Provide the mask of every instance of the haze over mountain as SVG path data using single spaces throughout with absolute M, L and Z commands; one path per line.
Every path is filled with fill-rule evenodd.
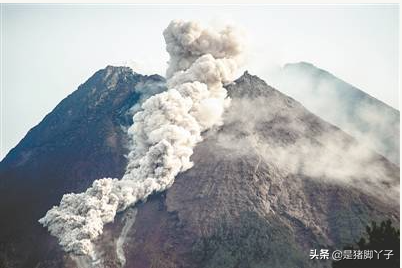
M 84 191 L 95 179 L 103 177 L 122 177 L 127 163 L 128 143 L 126 131 L 141 102 L 151 95 L 165 90 L 165 79 L 159 76 L 144 76 L 134 73 L 129 68 L 109 66 L 95 74 L 62 102 L 12 150 L 0 164 L 0 267 L 226 267 L 326 267 L 329 263 L 309 261 L 310 248 L 338 248 L 360 237 L 369 221 L 389 218 L 399 223 L 399 167 L 363 145 L 356 139 L 311 113 L 296 101 L 273 88 L 257 77 L 246 73 L 233 83 L 226 86 L 232 101 L 224 116 L 224 125 L 203 133 L 204 141 L 196 146 L 192 159 L 194 167 L 178 176 L 170 190 L 150 196 L 147 201 L 119 214 L 113 223 L 107 225 L 104 233 L 95 243 L 100 259 L 95 265 L 87 258 L 64 253 L 55 240 L 38 222 L 48 209 L 57 204 L 64 193 Z
M 394 163 L 399 165 L 400 153 L 400 146 L 399 142 L 400 132 L 400 112 L 396 109 L 371 96 L 359 89 L 336 77 L 330 73 L 306 62 L 286 64 L 277 74 L 272 76 L 272 82 L 277 88 L 301 102 L 306 108 L 331 123 L 337 126 L 363 143 L 386 157 Z

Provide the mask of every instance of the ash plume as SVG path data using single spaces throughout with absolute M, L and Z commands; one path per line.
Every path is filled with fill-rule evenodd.
M 219 31 L 202 28 L 199 24 L 194 22 L 172 21 L 163 33 L 166 41 L 166 48 L 170 56 L 169 66 L 167 72 L 167 82 L 168 90 L 151 97 L 142 104 L 141 109 L 133 117 L 134 124 L 129 128 L 128 133 L 132 142 L 125 174 L 122 179 L 105 178 L 97 180 L 85 192 L 65 194 L 58 206 L 54 206 L 39 222 L 49 230 L 51 234 L 57 237 L 64 250 L 79 255 L 89 255 L 93 260 L 97 258 L 93 242 L 102 232 L 105 224 L 113 221 L 116 213 L 124 210 L 139 201 L 144 200 L 152 193 L 165 190 L 172 185 L 177 174 L 190 168 L 194 165 L 190 160 L 195 145 L 202 140 L 201 133 L 214 126 L 221 124 L 223 111 L 230 103 L 223 85 L 231 81 L 237 68 L 243 47 L 240 36 L 233 27 L 227 27 Z

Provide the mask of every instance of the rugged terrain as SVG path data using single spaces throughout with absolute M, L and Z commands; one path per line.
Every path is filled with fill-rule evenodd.
M 233 102 L 225 115 L 225 124 L 204 134 L 204 141 L 197 146 L 192 157 L 194 167 L 178 176 L 172 187 L 165 192 L 153 195 L 147 201 L 119 214 L 114 223 L 106 226 L 105 234 L 96 242 L 100 258 L 94 266 L 107 267 L 177 267 L 326 267 L 329 263 L 308 260 L 311 248 L 339 248 L 361 236 L 366 224 L 373 220 L 391 219 L 399 223 L 399 167 L 362 145 L 354 138 L 306 110 L 300 103 L 269 86 L 263 80 L 246 73 L 233 83 L 226 86 Z M 131 116 L 139 106 L 131 107 L 147 97 L 164 89 L 164 78 L 157 76 L 143 76 L 132 72 L 129 68 L 110 66 L 98 72 L 62 102 L 12 150 L 0 164 L 0 214 L 4 215 L 0 221 L 0 267 L 90 267 L 91 263 L 87 258 L 72 256 L 63 253 L 54 238 L 36 222 L 53 205 L 57 205 L 63 193 L 84 191 L 93 180 L 103 177 L 121 177 L 125 169 L 127 149 L 125 128 L 132 123 Z

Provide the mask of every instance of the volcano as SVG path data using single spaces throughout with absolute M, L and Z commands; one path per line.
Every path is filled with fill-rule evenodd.
M 172 187 L 118 214 L 114 222 L 105 226 L 105 231 L 95 243 L 100 259 L 94 264 L 86 257 L 65 253 L 38 221 L 52 206 L 57 205 L 63 193 L 84 191 L 96 179 L 103 177 L 122 177 L 127 163 L 128 145 L 126 132 L 139 105 L 150 96 L 165 90 L 165 79 L 157 75 L 145 76 L 133 72 L 130 68 L 109 66 L 98 72 L 63 101 L 35 127 L 7 155 L 0 164 L 0 267 L 162 267 L 330 267 L 330 261 L 309 260 L 310 249 L 319 248 L 338 249 L 360 238 L 369 222 L 390 219 L 399 225 L 399 167 L 371 149 L 354 137 L 310 112 L 298 102 L 275 89 L 259 78 L 246 72 L 234 82 L 225 86 L 231 99 L 231 104 L 224 114 L 224 124 L 202 133 L 204 140 L 197 145 L 191 158 L 194 163 L 192 168 L 178 175 Z

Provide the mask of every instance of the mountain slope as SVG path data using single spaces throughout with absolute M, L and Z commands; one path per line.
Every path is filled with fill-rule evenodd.
M 106 226 L 104 234 L 96 243 L 100 259 L 95 266 L 102 267 L 166 267 L 322 267 L 329 263 L 309 261 L 309 249 L 314 248 L 338 248 L 360 236 L 369 221 L 389 218 L 399 223 L 399 168 L 383 157 L 361 146 L 355 139 L 312 114 L 297 102 L 269 86 L 257 77 L 246 73 L 234 83 L 226 86 L 233 102 L 225 115 L 225 124 L 204 134 L 204 141 L 197 146 L 192 157 L 194 167 L 178 176 L 172 187 L 163 193 L 154 194 L 148 200 L 118 215 L 115 222 Z M 163 90 L 163 78 L 155 76 L 147 77 L 132 73 L 128 68 L 109 67 L 96 74 L 64 101 L 22 140 L 0 165 L 1 199 L 6 195 L 8 200 L 0 206 L 0 215 L 10 215 L 0 224 L 2 247 L 6 249 L 0 259 L 0 264 L 6 267 L 87 267 L 92 263 L 86 258 L 63 254 L 53 238 L 36 222 L 52 205 L 57 204 L 63 192 L 83 191 L 92 180 L 107 176 L 120 177 L 125 168 L 126 141 L 123 127 L 130 124 L 130 107 L 138 102 L 141 93 L 148 95 Z M 71 109 L 86 111 L 71 121 L 64 119 Z M 51 124 L 53 118 L 60 118 L 59 124 Z
M 91 78 L 65 99 L 35 127 L 31 129 L 16 147 L 10 151 L 0 164 L 0 215 L 5 215 L 0 222 L 0 247 L 5 250 L 0 250 L 0 265 L 2 255 L 6 255 L 4 262 L 15 263 L 17 267 L 32 267 L 49 250 L 47 242 L 50 238 L 54 247 L 55 242 L 39 224 L 37 220 L 44 215 L 51 205 L 57 204 L 64 193 L 69 192 L 80 192 L 87 188 L 95 179 L 106 176 L 113 177 L 120 177 L 124 172 L 126 164 L 126 136 L 124 128 L 132 124 L 132 117 L 128 111 L 149 95 L 164 89 L 164 78 L 156 75 L 150 76 L 143 76 L 132 72 L 130 68 L 108 66 L 94 74 Z M 37 245 L 38 238 L 41 244 Z
M 394 163 L 399 165 L 399 135 L 400 131 L 399 124 L 399 111 L 393 108 L 353 86 L 345 82 L 326 71 L 318 68 L 310 63 L 300 62 L 301 63 L 287 64 L 280 70 L 279 75 L 273 77 L 275 86 L 287 94 L 298 100 L 310 110 L 324 119 L 340 128 L 358 139 L 360 143 L 364 143 L 369 147 L 382 154 Z
M 228 267 L 325 267 L 328 263 L 309 261 L 308 253 L 311 248 L 338 248 L 357 239 L 362 233 L 366 224 L 371 221 L 390 217 L 398 223 L 399 207 L 397 199 L 386 199 L 381 193 L 399 185 L 399 168 L 381 156 L 359 147 L 354 139 L 305 110 L 301 105 L 272 88 L 256 77 L 246 73 L 233 85 L 228 86 L 229 94 L 233 98 L 223 128 L 207 134 L 205 141 L 197 146 L 192 158 L 195 164 L 192 169 L 178 176 L 175 183 L 165 194 L 156 196 L 144 204 L 138 206 L 136 219 L 127 235 L 125 250 L 128 267 Z M 310 160 L 316 165 L 325 164 L 318 162 L 327 154 L 335 163 L 331 170 L 312 170 Z M 301 144 L 310 148 L 301 155 L 297 155 L 301 147 L 292 147 Z M 384 170 L 377 178 L 370 174 L 374 170 Z M 377 184 L 372 180 L 383 180 L 387 186 Z M 340 151 L 330 152 L 335 144 L 340 147 Z M 349 173 L 335 174 L 337 168 Z M 355 149 L 364 154 L 355 157 Z M 350 181 L 344 181 L 344 176 L 349 176 Z M 110 254 L 105 259 L 114 259 Z M 343 157 L 348 161 L 339 161 Z

